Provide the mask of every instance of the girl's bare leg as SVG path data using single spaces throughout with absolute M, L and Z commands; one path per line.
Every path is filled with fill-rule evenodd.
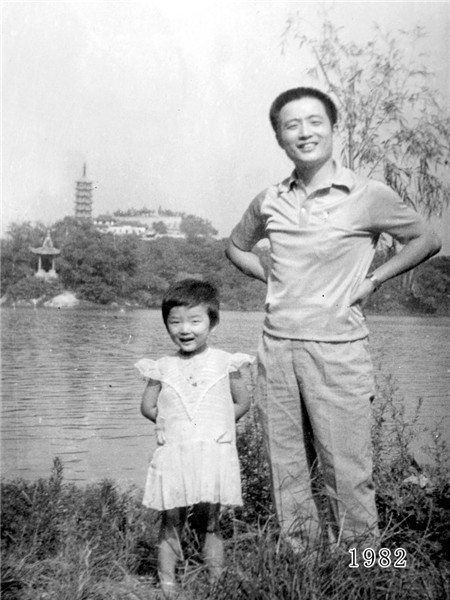
M 205 537 L 204 552 L 205 561 L 208 566 L 210 578 L 210 582 L 213 583 L 217 582 L 220 578 L 223 572 L 224 566 L 224 550 L 222 537 L 219 532 L 207 532 Z
M 223 541 L 220 533 L 219 522 L 220 504 L 210 504 L 202 503 L 195 507 L 198 517 L 197 522 L 201 529 L 199 532 L 200 538 L 203 542 L 203 554 L 205 563 L 208 567 L 211 584 L 217 582 L 223 573 L 224 565 L 224 552 Z
M 158 575 L 163 592 L 168 595 L 173 594 L 175 590 L 175 572 L 177 561 L 182 557 L 181 540 L 181 535 L 185 520 L 186 510 L 177 508 L 163 512 L 160 532 L 159 536 L 158 567 Z

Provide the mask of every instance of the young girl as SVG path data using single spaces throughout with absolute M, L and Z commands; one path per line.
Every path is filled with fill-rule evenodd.
M 175 283 L 165 294 L 162 305 L 163 319 L 170 337 L 179 350 L 175 354 L 158 360 L 142 359 L 135 366 L 148 381 L 141 404 L 141 413 L 156 424 L 157 448 L 150 463 L 143 502 L 145 506 L 163 511 L 159 540 L 158 571 L 163 593 L 170 594 L 174 590 L 176 560 L 181 557 L 180 539 L 187 515 L 187 508 L 192 507 L 197 524 L 199 537 L 212 583 L 220 577 L 224 561 L 223 544 L 219 530 L 219 513 L 221 505 L 242 505 L 239 465 L 235 440 L 235 422 L 247 412 L 250 402 L 246 386 L 238 371 L 241 367 L 252 362 L 253 358 L 245 354 L 232 354 L 208 347 L 208 338 L 219 322 L 219 303 L 216 289 L 207 282 L 191 279 Z

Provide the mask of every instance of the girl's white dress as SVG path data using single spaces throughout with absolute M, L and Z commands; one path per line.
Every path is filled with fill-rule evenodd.
M 187 376 L 186 367 L 190 363 L 177 355 L 164 357 L 158 360 L 142 359 L 135 366 L 144 377 L 161 382 L 161 389 L 158 399 L 157 428 L 164 432 L 165 443 L 156 448 L 149 467 L 143 502 L 145 506 L 159 510 L 164 510 L 205 502 L 226 505 L 242 505 L 240 475 L 236 443 L 234 410 L 228 375 L 254 360 L 251 356 L 241 353 L 232 354 L 218 349 L 209 348 L 196 358 L 198 369 Z

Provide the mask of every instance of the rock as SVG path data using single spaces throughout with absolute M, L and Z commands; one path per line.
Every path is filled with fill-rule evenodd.
M 80 301 L 76 297 L 72 292 L 65 291 L 44 303 L 44 306 L 52 308 L 72 308 L 78 305 Z
M 15 306 L 20 307 L 27 307 L 32 306 L 32 304 L 30 300 L 19 298 L 14 303 Z
M 420 486 L 420 488 L 425 488 L 430 483 L 428 478 L 422 474 L 417 475 L 419 476 L 413 475 L 412 475 L 407 478 L 403 480 L 403 483 L 411 483 L 411 484 Z

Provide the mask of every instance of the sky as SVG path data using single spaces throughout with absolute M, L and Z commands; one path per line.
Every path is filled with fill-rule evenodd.
M 317 34 L 321 19 L 320 10 L 326 8 L 350 41 L 362 42 L 372 36 L 375 22 L 385 31 L 423 26 L 429 35 L 419 49 L 427 53 L 427 64 L 437 75 L 436 86 L 449 105 L 450 95 L 450 15 L 448 2 L 276 2 L 114 1 L 2 2 L 2 235 L 11 222 L 38 221 L 48 225 L 74 212 L 75 180 L 81 177 L 86 162 L 88 178 L 94 182 L 93 216 L 131 207 L 165 208 L 194 214 L 210 220 L 221 236 L 227 236 L 253 197 L 264 188 L 285 178 L 292 167 L 276 143 L 267 116 L 273 98 L 286 88 L 317 83 L 307 78 L 305 58 L 293 43 L 282 53 L 281 40 L 289 16 L 297 12 L 304 21 L 305 31 Z M 436 226 L 444 239 L 444 253 L 450 254 L 450 220 L 448 212 Z

